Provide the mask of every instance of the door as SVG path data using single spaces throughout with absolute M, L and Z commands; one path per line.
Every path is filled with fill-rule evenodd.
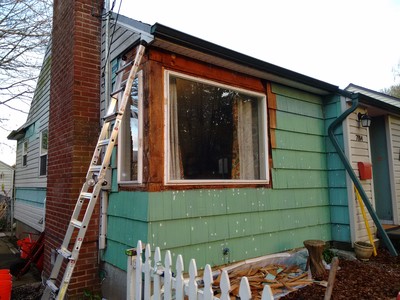
M 385 117 L 381 116 L 373 118 L 369 129 L 370 137 L 372 164 L 374 187 L 374 194 L 375 198 L 376 212 L 380 220 L 384 223 L 393 223 L 393 213 L 391 193 L 390 176 L 389 167 L 388 150 L 386 134 Z

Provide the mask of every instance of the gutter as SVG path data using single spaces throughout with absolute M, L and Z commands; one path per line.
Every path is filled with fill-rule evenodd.
M 359 101 L 359 94 L 352 94 L 351 97 L 352 101 L 352 105 L 349 109 L 344 112 L 336 119 L 332 122 L 328 129 L 328 134 L 331 141 L 336 150 L 348 173 L 353 182 L 357 189 L 376 226 L 380 235 L 389 251 L 392 256 L 398 256 L 398 254 L 382 225 L 367 196 L 360 182 L 351 166 L 351 165 L 340 146 L 334 134 L 334 130 L 357 108 Z

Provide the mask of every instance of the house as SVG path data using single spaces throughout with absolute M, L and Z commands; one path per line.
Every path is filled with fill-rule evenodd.
M 41 70 L 38 79 L 37 84 L 26 122 L 19 128 L 12 131 L 8 136 L 8 140 L 17 140 L 15 179 L 15 206 L 14 216 L 17 225 L 16 230 L 17 237 L 26 232 L 38 233 L 44 231 L 44 221 L 45 205 L 47 182 L 47 159 L 48 137 L 49 100 L 50 82 L 51 52 L 51 45 L 49 45 L 45 54 Z
M 135 246 L 139 240 L 172 252 L 173 256 L 183 254 L 186 259 L 195 258 L 199 267 L 206 264 L 219 265 L 303 246 L 303 240 L 314 239 L 341 244 L 350 244 L 356 240 L 368 238 L 354 200 L 353 185 L 327 131 L 331 124 L 345 113 L 356 96 L 360 100 L 358 110 L 362 113 L 370 103 L 364 91 L 344 91 L 333 85 L 225 48 L 157 23 L 151 26 L 122 16 L 114 16 L 118 26 L 109 31 L 92 12 L 90 1 L 81 0 L 74 8 L 64 1 L 55 1 L 51 61 L 51 74 L 48 128 L 48 160 L 47 185 L 43 184 L 46 200 L 46 237 L 44 277 L 49 276 L 54 251 L 61 243 L 89 165 L 109 100 L 108 93 L 117 87 L 116 70 L 134 56 L 138 45 L 144 41 L 146 48 L 131 94 L 129 113 L 125 114 L 111 162 L 111 181 L 104 191 L 89 225 L 68 293 L 70 297 L 76 297 L 85 289 L 99 289 L 101 284 L 105 297 L 124 298 L 126 259 L 125 250 Z M 354 138 L 354 133 L 365 141 L 369 131 L 358 126 L 358 114 L 352 114 L 333 131 L 357 172 L 359 161 L 369 169 L 368 145 Z M 28 124 L 19 130 L 21 142 L 38 134 Z M 380 109 L 396 112 L 395 106 L 381 103 Z M 364 186 L 370 197 L 371 179 L 365 179 Z M 360 145 L 368 148 L 359 151 Z
M 10 166 L 4 162 L 0 161 L 0 187 L 1 185 L 0 195 L 7 197 L 13 198 L 14 180 L 14 167 Z
M 354 167 L 360 162 L 368 162 L 372 167 L 372 171 L 369 179 L 362 180 L 363 186 L 375 208 L 378 216 L 382 224 L 392 225 L 399 224 L 400 212 L 400 196 L 398 186 L 400 178 L 399 172 L 400 146 L 399 142 L 400 106 L 400 99 L 353 84 L 350 84 L 346 89 L 347 91 L 359 94 L 360 105 L 348 119 L 348 121 L 345 125 L 349 141 L 348 150 L 348 155 Z M 362 238 L 365 234 L 365 230 L 360 230 L 360 214 L 358 209 L 354 206 L 354 202 L 349 202 L 349 210 L 355 212 L 350 217 L 350 227 L 353 229 L 352 234 L 353 240 Z M 358 120 L 366 116 L 372 121 L 369 127 L 363 127 Z

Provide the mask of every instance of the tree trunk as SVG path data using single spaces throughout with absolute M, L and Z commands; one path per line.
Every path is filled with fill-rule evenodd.
M 307 262 L 307 266 L 309 267 L 314 278 L 320 277 L 325 274 L 325 268 L 323 262 L 323 253 L 325 245 L 325 242 L 320 240 L 307 240 L 303 242 L 304 246 L 307 248 L 309 255 Z

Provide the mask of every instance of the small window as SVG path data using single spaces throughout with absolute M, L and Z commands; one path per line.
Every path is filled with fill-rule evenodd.
M 239 183 L 268 183 L 267 127 L 266 100 L 265 95 L 190 77 L 167 71 L 167 94 L 168 98 L 167 119 L 168 123 L 167 130 L 166 179 L 167 183 L 188 184 L 201 182 L 218 183 L 234 182 Z
M 23 143 L 22 160 L 22 166 L 27 166 L 27 162 L 28 146 L 28 141 L 24 141 Z
M 46 129 L 47 130 L 43 130 L 40 135 L 40 150 L 39 169 L 39 175 L 42 176 L 46 176 L 47 174 L 47 162 L 48 142 L 48 130 Z
M 131 92 L 131 96 L 120 126 L 118 140 L 118 180 L 120 184 L 138 183 L 142 183 L 142 104 L 142 72 L 139 72 L 137 76 L 134 80 Z

